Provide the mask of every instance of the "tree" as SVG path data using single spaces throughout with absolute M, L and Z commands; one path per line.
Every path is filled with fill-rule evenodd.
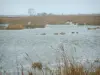
M 45 16 L 49 15 L 45 12 L 41 12 L 43 13 L 37 13 L 38 16 Z
M 29 8 L 31 9 L 28 9 L 28 14 L 31 16 L 35 15 L 35 10 L 33 8 Z
M 42 16 L 46 16 L 48 14 L 44 12 L 40 14 L 42 14 Z
M 49 13 L 48 15 L 53 15 L 53 13 Z

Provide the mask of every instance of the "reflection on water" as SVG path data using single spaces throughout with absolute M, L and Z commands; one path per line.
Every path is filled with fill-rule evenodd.
M 44 63 L 50 62 L 53 63 L 55 62 L 56 57 L 59 57 L 59 55 L 57 55 L 56 51 L 58 47 L 58 45 L 62 43 L 63 44 L 65 49 L 68 56 L 71 57 L 73 56 L 77 61 L 81 61 L 83 64 L 87 59 L 92 61 L 93 59 L 100 58 L 100 39 L 100 30 L 89 30 L 86 28 L 90 26 L 64 26 L 57 25 L 55 26 L 48 26 L 45 28 L 28 29 L 20 30 L 0 30 L 0 53 L 4 54 L 3 63 L 2 61 L 2 66 L 6 68 L 4 69 L 10 69 L 15 67 L 16 65 L 16 59 L 17 57 L 17 62 L 22 63 L 23 63 L 24 66 L 32 62 L 30 61 L 42 61 Z M 24 58 L 28 56 L 24 53 L 28 53 L 30 58 L 32 60 L 25 61 L 27 60 Z M 52 46 L 53 48 L 50 47 Z

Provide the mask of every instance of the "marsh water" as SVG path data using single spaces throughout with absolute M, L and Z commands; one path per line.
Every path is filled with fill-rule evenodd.
M 61 57 L 60 56 L 59 52 L 57 52 L 59 45 L 63 44 L 64 48 L 66 52 L 69 57 L 69 58 L 74 57 L 76 61 L 78 61 L 84 63 L 87 59 L 91 61 L 97 58 L 100 58 L 100 29 L 94 30 L 88 30 L 88 27 L 92 28 L 96 26 L 76 26 L 58 25 L 48 25 L 47 27 L 43 28 L 30 29 L 16 30 L 0 30 L 0 53 L 2 53 L 4 55 L 3 58 L 1 65 L 5 68 L 3 69 L 9 69 L 16 68 L 16 59 L 19 64 L 21 63 L 25 66 L 27 67 L 31 62 L 32 61 L 40 61 L 44 63 L 48 63 L 49 62 L 53 64 L 55 64 L 55 61 L 57 57 Z M 26 61 L 25 57 L 27 57 L 26 53 L 27 53 L 29 57 Z M 64 33 L 65 34 L 60 34 L 60 33 Z

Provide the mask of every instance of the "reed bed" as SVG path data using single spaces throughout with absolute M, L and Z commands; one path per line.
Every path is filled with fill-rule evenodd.
M 30 55 L 26 53 L 27 57 L 27 60 L 28 58 L 31 62 L 31 64 L 30 68 L 31 68 L 28 72 L 27 70 L 28 74 L 29 75 L 100 75 L 100 66 L 99 64 L 96 68 L 91 62 L 91 66 L 90 69 L 86 69 L 82 63 L 76 63 L 76 61 L 72 56 L 72 59 L 69 58 L 65 51 L 65 49 L 63 45 L 61 44 L 59 47 L 59 52 L 61 52 L 60 57 L 62 58 L 57 58 L 57 63 L 55 64 L 57 64 L 55 68 L 55 69 L 50 68 L 49 66 L 45 64 L 44 66 L 43 63 L 39 61 L 40 62 L 33 62 L 31 58 L 30 59 Z M 100 62 L 99 58 L 95 60 L 93 61 L 95 62 Z M 21 74 L 24 75 L 24 73 Z M 64 64 L 59 64 L 62 63 Z M 40 73 L 37 73 L 38 72 Z
M 90 69 L 86 69 L 80 62 L 80 64 L 76 64 L 74 59 L 74 57 L 72 62 L 68 57 L 66 53 L 63 45 L 62 46 L 61 44 L 60 49 L 62 52 L 61 57 L 63 58 L 60 60 L 61 59 L 57 59 L 61 61 L 61 62 L 58 62 L 61 63 L 62 62 L 64 64 L 62 65 L 56 65 L 58 66 L 57 69 L 58 69 L 57 72 L 58 75 L 100 75 L 100 65 L 97 67 L 95 67 L 94 64 L 93 66 L 91 62 L 91 71 Z M 98 62 L 100 61 L 96 60 L 94 61 Z

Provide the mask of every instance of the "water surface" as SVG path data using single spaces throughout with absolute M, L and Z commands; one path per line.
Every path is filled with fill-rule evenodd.
M 25 57 L 27 57 L 25 53 L 29 54 L 29 58 L 30 57 L 32 61 L 40 61 L 44 63 L 50 62 L 53 63 L 55 62 L 56 57 L 60 57 L 59 51 L 57 54 L 57 50 L 60 44 L 63 44 L 64 47 L 66 52 L 70 59 L 73 55 L 74 58 L 83 63 L 86 59 L 93 60 L 97 58 L 100 58 L 100 30 L 88 30 L 87 27 L 94 27 L 92 26 L 70 26 L 62 25 L 64 26 L 58 25 L 54 25 L 56 26 L 48 26 L 45 28 L 28 29 L 18 30 L 0 30 L 0 53 L 3 53 L 5 57 L 3 59 L 3 63 L 1 63 L 5 68 L 6 69 L 10 69 L 15 67 L 16 65 L 16 58 L 18 62 L 19 63 L 23 63 L 24 66 L 32 62 L 30 60 L 26 60 Z M 66 34 L 63 35 L 59 34 L 62 32 Z M 58 35 L 53 34 L 55 33 L 58 33 Z M 45 32 L 45 36 L 44 34 Z

